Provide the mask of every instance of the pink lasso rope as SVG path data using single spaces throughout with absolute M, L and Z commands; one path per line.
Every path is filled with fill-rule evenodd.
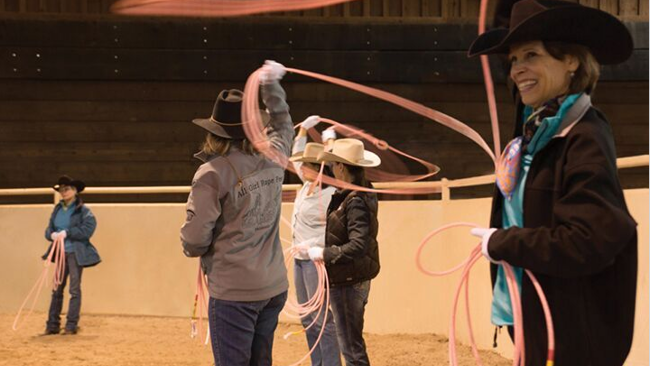
M 50 265 L 53 263 L 55 269 L 52 278 L 52 287 L 54 291 L 63 283 L 65 272 L 65 258 L 64 237 L 58 236 L 52 243 L 47 257 L 44 262 L 44 267 L 39 277 L 20 306 L 11 328 L 15 331 L 29 318 L 33 311 L 37 300 L 45 283 L 47 282 Z M 32 300 L 29 311 L 25 316 L 22 322 L 20 321 L 22 312 L 30 298 L 32 298 Z
M 195 294 L 194 297 L 194 302 L 191 320 L 191 328 L 190 337 L 193 339 L 204 332 L 204 328 L 203 324 L 207 314 L 209 300 L 206 277 L 203 271 L 199 260 Z M 210 334 L 209 327 L 205 327 L 205 333 L 204 344 L 207 345 L 210 339 Z
M 454 366 L 458 365 L 456 350 L 456 314 L 461 291 L 465 286 L 466 312 L 472 352 L 478 365 L 482 365 L 476 344 L 471 323 L 471 318 L 469 308 L 469 275 L 472 267 L 482 256 L 480 243 L 472 249 L 470 256 L 458 265 L 450 269 L 442 271 L 432 271 L 425 268 L 422 263 L 422 253 L 424 248 L 431 239 L 442 232 L 456 227 L 479 227 L 475 223 L 459 222 L 441 226 L 427 235 L 418 246 L 415 257 L 416 267 L 424 274 L 430 276 L 445 276 L 463 268 L 460 281 L 455 294 L 449 332 L 449 365 Z M 523 327 L 523 320 L 520 295 L 515 275 L 512 268 L 508 263 L 502 262 L 506 276 L 506 281 L 509 291 L 513 313 L 515 333 L 515 348 L 513 360 L 513 366 L 517 366 L 525 363 L 525 351 Z M 554 329 L 550 309 L 541 287 L 532 272 L 525 270 L 537 292 L 544 311 L 547 330 L 548 345 L 547 360 L 547 366 L 553 365 L 555 345 L 554 340 Z
M 494 154 L 477 132 L 465 124 L 443 113 L 387 92 L 365 86 L 340 79 L 287 67 L 287 71 L 311 77 L 349 88 L 378 98 L 392 103 L 426 117 L 456 131 L 469 138 L 480 146 L 494 162 Z M 245 86 L 242 111 L 242 120 L 248 121 L 244 126 L 247 137 L 259 151 L 267 157 L 282 166 L 286 166 L 288 161 L 286 156 L 278 148 L 271 145 L 265 134 L 258 108 L 259 92 L 259 78 L 260 68 L 249 76 Z M 387 173 L 382 176 L 404 182 L 420 180 L 437 174 L 439 170 L 437 166 L 403 152 L 389 145 L 386 141 L 378 139 L 366 132 L 337 122 L 326 118 L 321 118 L 322 121 L 333 125 L 337 131 L 369 141 L 372 145 L 384 150 L 389 150 L 424 165 L 428 171 L 425 175 L 410 176 Z M 441 188 L 430 188 L 376 189 L 359 186 L 323 175 L 323 182 L 339 188 L 387 194 L 420 194 L 439 193 Z M 295 172 L 292 166 L 287 166 L 288 170 Z M 380 178 L 383 173 L 376 173 Z
M 283 310 L 284 314 L 295 319 L 301 319 L 311 314 L 315 314 L 311 323 L 299 331 L 295 332 L 289 332 L 284 335 L 284 339 L 297 334 L 303 334 L 317 323 L 323 313 L 323 317 L 321 327 L 317 338 L 310 350 L 300 359 L 289 366 L 297 366 L 306 360 L 314 351 L 318 345 L 324 333 L 329 312 L 330 294 L 329 282 L 327 272 L 323 261 L 313 261 L 317 271 L 318 284 L 316 288 L 316 292 L 304 303 L 299 303 L 295 300 L 289 298 Z M 296 246 L 285 250 L 285 262 L 288 269 L 294 257 L 301 251 Z
M 493 137 L 494 151 L 494 156 L 500 156 L 500 137 L 498 117 L 494 87 L 489 64 L 489 60 L 487 55 L 481 55 L 480 57 L 484 79 L 484 83 L 487 97 L 491 123 Z M 489 0 L 481 0 L 479 18 L 479 29 L 478 31 L 479 35 L 485 32 L 485 28 L 487 9 Z
M 120 0 L 111 6 L 111 12 L 127 15 L 161 15 L 184 16 L 211 16 L 228 17 L 250 15 L 271 12 L 304 10 L 324 7 L 349 2 L 354 0 Z

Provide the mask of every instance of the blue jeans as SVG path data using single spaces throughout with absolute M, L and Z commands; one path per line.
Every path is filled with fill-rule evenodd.
M 336 328 L 332 312 L 327 308 L 327 318 L 321 339 L 311 355 L 311 362 L 312 366 L 340 366 L 341 364 L 339 347 L 337 339 Z M 313 296 L 316 291 L 318 283 L 318 277 L 316 268 L 314 264 L 311 260 L 303 260 L 295 259 L 294 275 L 297 299 L 299 303 L 305 303 Z M 316 322 L 306 333 L 309 350 L 313 347 L 318 337 L 322 327 L 325 312 L 322 311 Z M 316 313 L 312 313 L 301 319 L 303 327 L 307 328 L 312 323 L 316 317 Z
M 229 301 L 210 298 L 208 311 L 211 341 L 215 366 L 272 366 L 272 350 L 274 333 L 278 323 L 278 317 L 287 299 L 287 291 L 267 300 L 249 302 Z
M 81 280 L 83 269 L 77 262 L 76 257 L 74 252 L 70 253 L 65 253 L 65 261 L 66 259 L 63 281 L 52 293 L 52 297 L 46 326 L 48 330 L 57 331 L 60 329 L 60 315 L 62 310 L 64 291 L 68 277 L 70 278 L 70 285 L 69 289 L 70 297 L 69 306 L 67 314 L 67 320 L 65 328 L 69 330 L 76 330 L 77 328 L 80 315 L 81 297 Z
M 365 366 L 370 364 L 363 335 L 365 305 L 367 304 L 370 287 L 370 280 L 355 284 L 332 287 L 330 291 L 331 297 L 331 304 L 334 315 L 340 347 L 346 362 L 346 366 Z

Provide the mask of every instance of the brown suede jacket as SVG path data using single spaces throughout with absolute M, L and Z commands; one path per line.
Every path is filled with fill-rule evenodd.
M 637 240 L 636 223 L 628 211 L 618 177 L 614 141 L 610 125 L 603 114 L 591 106 L 589 97 L 584 95 L 574 106 L 565 119 L 550 143 L 535 155 L 526 180 L 523 204 L 524 228 L 497 229 L 489 240 L 489 253 L 491 257 L 532 271 L 541 284 L 551 309 L 555 331 L 555 366 L 615 366 L 623 364 L 631 346 L 634 322 L 637 274 Z M 547 350 L 547 335 L 543 311 L 530 279 L 524 275 L 522 282 L 522 303 L 526 350 L 526 366 L 545 365 Z M 491 227 L 502 228 L 502 196 L 497 192 L 493 201 Z M 496 266 L 492 265 L 493 279 L 496 274 Z

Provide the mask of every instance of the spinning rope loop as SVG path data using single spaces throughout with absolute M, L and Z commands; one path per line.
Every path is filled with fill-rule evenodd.
M 349 2 L 354 0 L 120 0 L 111 6 L 111 11 L 118 14 L 131 15 L 161 15 L 184 16 L 196 16 L 209 17 L 213 16 L 228 17 L 250 15 L 270 12 L 293 11 L 312 9 Z

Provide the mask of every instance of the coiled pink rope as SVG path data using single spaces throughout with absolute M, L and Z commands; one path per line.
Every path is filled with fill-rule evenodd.
M 301 304 L 290 298 L 287 301 L 283 313 L 291 318 L 297 319 L 301 319 L 311 314 L 315 314 L 311 323 L 306 327 L 299 331 L 286 333 L 283 338 L 286 339 L 290 336 L 304 333 L 309 329 L 316 324 L 321 315 L 323 317 L 320 331 L 318 336 L 312 347 L 307 354 L 289 366 L 297 366 L 306 360 L 314 351 L 318 345 L 321 339 L 325 329 L 329 310 L 329 298 L 330 300 L 328 275 L 323 261 L 313 261 L 317 271 L 318 283 L 315 293 L 306 302 Z M 288 269 L 294 258 L 300 251 L 296 246 L 285 250 L 285 262 Z
M 53 263 L 55 269 L 52 278 L 52 287 L 54 291 L 63 283 L 65 272 L 65 256 L 64 239 L 62 236 L 58 236 L 52 243 L 49 253 L 44 262 L 44 267 L 41 274 L 34 285 L 29 292 L 27 296 L 22 303 L 13 322 L 12 328 L 15 332 L 33 312 L 36 302 L 45 283 L 47 282 L 50 265 Z M 32 298 L 30 309 L 26 316 L 24 317 L 22 322 L 20 322 L 21 315 L 27 303 L 30 298 Z
M 453 268 L 443 271 L 432 271 L 425 268 L 422 263 L 422 252 L 427 243 L 435 236 L 446 230 L 458 227 L 479 227 L 475 223 L 457 222 L 445 225 L 431 232 L 422 240 L 416 252 L 415 260 L 417 268 L 423 273 L 430 276 L 443 276 L 448 275 L 458 270 L 463 269 L 460 281 L 455 294 L 449 333 L 449 365 L 454 366 L 458 365 L 456 350 L 456 315 L 459 299 L 463 286 L 465 287 L 466 313 L 472 351 L 478 365 L 482 365 L 475 342 L 473 331 L 471 325 L 471 318 L 469 308 L 469 274 L 472 267 L 482 256 L 480 243 L 472 250 L 468 258 Z M 505 262 L 501 262 L 504 268 L 506 276 L 506 282 L 509 289 L 514 321 L 515 335 L 515 348 L 513 360 L 513 366 L 525 364 L 525 350 L 523 326 L 523 319 L 520 295 L 515 275 L 511 266 Z M 538 294 L 545 316 L 547 331 L 548 348 L 547 359 L 547 365 L 552 366 L 554 361 L 554 329 L 550 309 L 542 289 L 532 272 L 525 270 Z

